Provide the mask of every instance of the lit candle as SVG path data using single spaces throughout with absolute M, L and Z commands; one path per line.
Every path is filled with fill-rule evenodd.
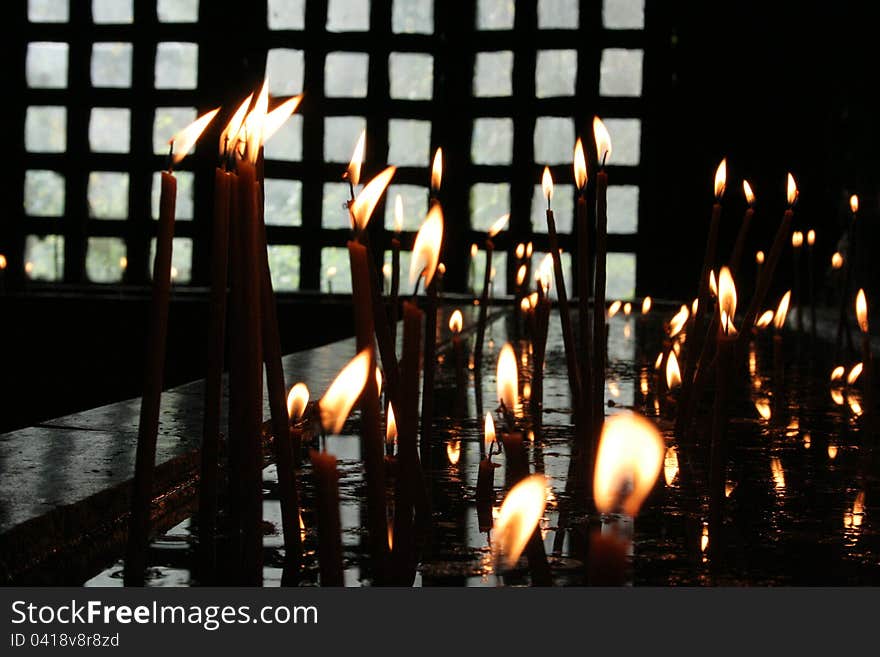
M 542 418 L 543 394 L 543 371 L 546 355 L 547 338 L 551 308 L 549 294 L 551 283 L 553 279 L 553 260 L 551 254 L 547 254 L 543 259 L 537 271 L 537 291 L 534 295 L 534 305 L 531 312 L 533 319 L 533 334 L 532 339 L 533 351 L 530 407 L 535 424 L 540 425 Z
M 783 342 L 782 331 L 785 326 L 786 317 L 790 306 L 791 290 L 788 290 L 782 297 L 773 316 L 774 329 L 773 342 L 773 355 L 774 381 L 777 387 L 778 396 L 782 394 L 782 389 L 784 378 Z
M 857 319 L 862 338 L 861 346 L 862 350 L 863 373 L 862 380 L 864 407 L 866 438 L 865 444 L 871 444 L 866 441 L 873 439 L 876 434 L 873 381 L 873 355 L 870 340 L 867 302 L 864 290 L 860 288 L 857 293 L 855 306 Z
M 799 342 L 800 335 L 803 331 L 803 302 L 801 288 L 801 272 L 800 255 L 804 240 L 803 232 L 799 231 L 793 231 L 791 236 L 793 271 L 792 301 L 793 307 L 796 311 L 796 317 L 797 337 Z
M 132 586 L 143 586 L 150 525 L 150 510 L 153 494 L 153 479 L 163 378 L 171 279 L 171 267 L 177 186 L 172 167 L 184 158 L 219 110 L 216 109 L 204 115 L 170 140 L 169 168 L 161 174 L 160 210 L 156 246 L 146 357 L 144 387 L 141 403 L 129 530 L 125 567 L 125 585 Z
M 474 371 L 479 383 L 481 376 L 481 366 L 483 355 L 483 345 L 487 320 L 494 248 L 493 238 L 506 226 L 509 219 L 509 214 L 505 214 L 495 221 L 488 231 L 485 243 L 486 257 L 483 285 L 479 306 L 477 329 L 474 348 Z M 477 392 L 479 401 L 481 392 L 478 383 Z
M 580 341 L 580 375 L 583 399 L 593 400 L 593 376 L 591 366 L 592 329 L 589 319 L 589 300 L 591 289 L 591 277 L 592 261 L 589 250 L 589 239 L 590 223 L 587 200 L 587 190 L 588 174 L 586 160 L 582 142 L 579 137 L 575 145 L 573 162 L 575 183 L 578 191 L 577 198 L 577 257 Z M 585 426 L 592 426 L 592 403 L 585 403 L 583 407 Z
M 500 451 L 497 446 L 495 428 L 491 413 L 486 413 L 484 421 L 484 437 L 480 444 L 480 449 L 482 457 L 479 463 L 476 491 L 476 499 L 479 528 L 481 532 L 487 531 L 492 528 L 492 509 L 495 501 L 494 488 L 494 471 L 497 465 L 492 462 L 493 452 Z
M 815 283 L 815 262 L 814 249 L 816 238 L 816 231 L 813 229 L 809 229 L 806 236 L 807 246 L 808 270 L 808 282 L 810 302 L 811 347 L 814 347 L 816 342 L 816 306 Z
M 745 246 L 745 244 L 751 222 L 754 215 L 754 209 L 755 197 L 750 184 L 747 180 L 743 180 L 743 191 L 747 202 L 747 206 L 736 240 L 731 256 L 729 265 L 732 274 L 734 275 L 738 272 Z
M 452 342 L 455 364 L 456 386 L 456 396 L 459 415 L 465 410 L 462 406 L 462 402 L 466 400 L 467 384 L 467 380 L 465 374 L 465 362 L 464 347 L 461 333 L 463 326 L 463 316 L 460 310 L 456 309 L 450 316 L 449 323 L 449 328 L 453 335 Z
M 610 136 L 604 124 L 598 117 L 594 117 L 593 128 L 599 169 L 596 176 L 596 240 L 595 249 L 596 255 L 593 310 L 593 356 L 591 365 L 593 374 L 592 389 L 593 398 L 592 403 L 593 437 L 601 435 L 604 418 L 604 405 L 606 346 L 606 320 L 605 316 L 607 228 L 607 194 L 608 178 L 605 168 L 612 151 L 612 146 Z

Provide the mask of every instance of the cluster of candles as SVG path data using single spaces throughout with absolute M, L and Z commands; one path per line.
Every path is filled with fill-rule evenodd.
M 365 139 L 362 134 L 344 176 L 351 189 L 349 254 L 357 352 L 317 402 L 310 402 L 308 387 L 299 382 L 286 393 L 263 217 L 262 146 L 296 109 L 302 97 L 290 98 L 271 110 L 266 84 L 234 111 L 220 137 L 220 164 L 216 169 L 209 332 L 199 509 L 201 580 L 257 585 L 262 582 L 262 478 L 264 443 L 270 443 L 278 471 L 287 584 L 296 582 L 302 558 L 301 520 L 296 469 L 304 440 L 313 443 L 308 455 L 315 487 L 320 581 L 325 587 L 344 584 L 337 460 L 316 437 L 341 433 L 351 411 L 357 404 L 366 494 L 369 571 L 374 584 L 411 585 L 418 565 L 416 544 L 433 520 L 423 464 L 432 441 L 439 285 L 444 228 L 441 188 L 444 156 L 439 148 L 432 165 L 429 209 L 412 245 L 409 278 L 414 294 L 400 302 L 401 205 L 398 198 L 390 271 L 378 272 L 367 225 L 397 170 L 391 165 L 361 186 Z M 501 568 L 512 568 L 524 553 L 534 585 L 550 585 L 552 579 L 539 528 L 549 486 L 543 474 L 529 474 L 525 426 L 541 426 L 544 366 L 551 310 L 550 289 L 555 285 L 575 427 L 569 483 L 590 517 L 613 514 L 635 517 L 670 457 L 657 424 L 634 412 L 605 418 L 607 321 L 622 309 L 628 317 L 633 305 L 617 301 L 605 308 L 608 161 L 612 140 L 600 119 L 594 119 L 595 169 L 591 181 L 582 140 L 574 146 L 574 172 L 577 191 L 577 312 L 569 306 L 552 206 L 553 182 L 548 168 L 542 178 L 550 251 L 531 276 L 531 243 L 517 249 L 516 315 L 528 338 L 533 367 L 522 385 L 514 346 L 505 344 L 497 360 L 497 408 L 486 413 L 475 492 L 480 528 L 494 533 L 493 552 Z M 716 171 L 715 197 L 697 298 L 672 316 L 656 366 L 661 416 L 673 417 L 680 445 L 688 446 L 699 397 L 711 375 L 716 377 L 709 477 L 710 526 L 721 524 L 726 477 L 726 440 L 731 372 L 742 363 L 753 332 L 774 323 L 774 375 L 782 380 L 782 330 L 792 293 L 786 293 L 775 310 L 761 313 L 784 247 L 801 248 L 803 237 L 790 231 L 798 187 L 788 175 L 788 205 L 768 254 L 758 253 L 759 274 L 754 294 L 737 330 L 737 292 L 735 282 L 755 204 L 749 182 L 742 183 L 748 204 L 730 259 L 716 272 L 718 238 L 726 180 L 726 161 Z M 142 402 L 125 579 L 130 586 L 144 583 L 169 296 L 176 185 L 172 169 L 219 112 L 218 107 L 171 139 L 168 170 L 163 172 L 146 379 Z M 493 238 L 506 227 L 506 215 L 489 229 L 485 242 L 486 264 L 472 354 L 468 354 L 461 311 L 450 316 L 457 389 L 462 395 L 469 385 L 468 362 L 472 362 L 478 417 L 483 417 L 481 373 L 491 285 Z M 589 582 L 622 582 L 629 539 L 610 522 L 611 532 L 593 526 L 589 551 Z M 865 296 L 860 289 L 856 306 L 863 342 L 862 378 L 865 388 L 865 416 L 873 418 L 870 388 L 872 371 Z M 226 443 L 221 440 L 222 377 L 226 344 L 229 348 L 229 424 Z M 507 495 L 495 515 L 494 455 L 504 453 Z M 226 454 L 226 515 L 218 535 L 221 452 Z M 264 365 L 272 421 L 264 428 L 262 412 Z M 396 333 L 402 318 L 402 350 L 398 358 Z M 649 296 L 640 306 L 643 317 L 652 310 Z M 816 233 L 807 232 L 807 245 L 812 250 Z M 450 461 L 459 454 L 448 447 Z

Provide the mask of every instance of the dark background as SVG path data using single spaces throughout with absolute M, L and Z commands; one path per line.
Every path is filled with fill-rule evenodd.
M 645 70 L 641 214 L 638 238 L 638 294 L 674 299 L 694 297 L 708 227 L 714 169 L 723 156 L 729 159 L 729 175 L 719 254 L 728 254 L 745 205 L 740 187 L 743 176 L 751 181 L 758 200 L 746 258 L 751 259 L 758 248 L 767 250 L 785 206 L 785 174 L 791 170 L 801 188 L 794 227 L 817 230 L 818 271 L 825 271 L 847 217 L 847 200 L 852 192 L 860 194 L 863 237 L 870 266 L 877 216 L 878 105 L 876 87 L 878 9 L 868 2 L 757 1 L 697 2 L 647 0 Z M 148 299 L 147 289 L 130 288 L 117 291 L 76 290 L 8 293 L 0 299 L 0 432 L 72 411 L 139 394 Z M 178 291 L 172 304 L 166 382 L 171 385 L 199 377 L 203 371 L 205 307 L 204 290 Z M 330 301 L 311 296 L 279 299 L 283 349 L 303 348 L 343 336 L 350 327 L 350 308 L 344 299 Z M 9 79 L 21 79 L 21 62 L 12 57 L 3 64 Z M 753 267 L 744 264 L 738 283 L 741 290 L 752 289 Z M 871 266 L 860 282 L 871 295 L 877 269 Z M 790 252 L 784 254 L 779 273 L 791 271 Z M 224 82 L 234 89 L 235 70 Z M 6 198 L 18 199 L 21 194 L 7 190 Z M 777 278 L 777 293 L 788 283 Z

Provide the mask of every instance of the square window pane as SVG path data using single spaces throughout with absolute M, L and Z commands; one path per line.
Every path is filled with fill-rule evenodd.
M 397 195 L 401 197 L 403 208 L 403 231 L 417 231 L 427 214 L 428 208 L 428 189 L 417 185 L 393 184 L 388 187 L 386 194 L 384 225 L 387 230 L 395 230 L 394 208 Z
M 600 67 L 600 96 L 640 96 L 642 92 L 642 75 L 643 51 L 636 49 L 603 49 Z
M 35 88 L 66 88 L 68 79 L 68 52 L 69 48 L 67 43 L 45 42 L 31 42 L 27 44 L 26 65 L 26 77 L 28 86 Z
M 501 51 L 499 52 L 476 52 L 475 70 L 473 84 L 473 92 L 476 97 L 496 97 L 512 95 L 512 85 L 513 51 Z
M 93 86 L 98 87 L 125 88 L 130 87 L 132 83 L 132 55 L 133 49 L 131 43 L 115 42 L 102 42 L 93 44 L 91 62 L 91 81 Z
M 325 93 L 327 97 L 363 97 L 367 96 L 368 80 L 368 71 L 369 57 L 366 53 L 343 52 L 332 52 L 327 54 L 325 62 Z
M 299 289 L 300 281 L 300 246 L 272 244 L 268 246 L 268 258 L 271 275 L 272 286 L 275 291 L 294 291 Z
M 351 279 L 349 253 L 347 248 L 331 247 L 321 249 L 321 276 L 320 287 L 322 291 L 337 293 L 351 293 Z
M 178 42 L 162 42 L 157 44 L 155 67 L 155 88 L 160 89 L 195 89 L 197 85 L 198 44 Z
M 471 228 L 477 232 L 486 232 L 496 220 L 502 215 L 510 213 L 510 185 L 506 183 L 477 183 L 471 187 L 470 198 Z
M 473 128 L 471 151 L 472 162 L 476 164 L 509 164 L 512 160 L 513 136 L 513 119 L 501 118 L 479 118 L 474 121 Z
M 389 142 L 388 163 L 399 166 L 428 166 L 430 157 L 431 121 L 392 119 L 389 122 Z
M 193 122 L 197 117 L 197 112 L 195 108 L 185 107 L 160 107 L 155 110 L 153 125 L 153 148 L 155 154 L 166 155 L 169 151 L 169 142 L 175 134 Z
M 567 252 L 562 252 L 561 257 L 561 266 L 567 294 L 571 297 L 572 291 L 572 265 L 571 254 Z M 542 252 L 534 251 L 532 257 L 531 270 L 533 275 L 537 271 L 547 252 Z M 549 297 L 555 301 L 558 297 L 558 288 L 555 277 L 555 270 L 554 272 Z
M 434 29 L 433 18 L 433 0 L 393 0 L 392 9 L 392 32 L 397 33 L 411 33 L 432 34 Z
M 120 172 L 91 172 L 88 179 L 87 196 L 90 217 L 98 219 L 126 219 L 128 211 L 129 174 Z
M 264 190 L 265 202 L 265 223 L 271 225 L 298 226 L 302 224 L 301 215 L 301 205 L 302 183 L 298 181 L 282 179 L 274 179 L 266 178 Z
M 537 117 L 534 132 L 534 158 L 536 162 L 546 164 L 560 164 L 572 161 L 575 138 L 574 131 L 574 123 L 572 119 L 560 117 Z
M 49 235 L 45 236 L 29 235 L 25 241 L 24 259 L 25 274 L 29 280 L 61 281 L 63 277 L 64 261 L 64 237 L 59 235 Z
M 294 114 L 281 126 L 264 146 L 264 152 L 266 160 L 298 161 L 302 159 L 302 139 L 303 119 L 302 115 Z
M 477 28 L 483 30 L 501 30 L 512 29 L 514 25 L 515 0 L 478 0 L 477 9 Z
M 28 216 L 55 217 L 63 215 L 65 206 L 65 180 L 63 176 L 55 171 L 41 170 L 27 170 L 25 174 L 24 201 L 24 210 Z
M 538 0 L 538 25 L 539 29 L 577 29 L 579 25 L 579 0 Z
M 29 106 L 26 111 L 25 128 L 25 146 L 27 151 L 34 152 L 61 153 L 66 149 L 66 108 L 54 106 Z
M 349 163 L 350 159 L 360 135 L 366 129 L 366 120 L 362 117 L 325 117 L 324 122 L 324 155 L 325 161 Z
M 172 244 L 171 277 L 172 283 L 189 283 L 191 279 L 192 247 L 192 238 L 174 237 Z M 156 249 L 156 238 L 151 238 L 150 247 L 149 263 L 150 275 L 152 279 L 154 269 Z
M 305 26 L 305 0 L 269 0 L 268 5 L 268 26 L 270 30 L 302 30 Z
M 408 283 L 408 278 L 412 252 L 401 249 L 399 256 L 400 281 L 398 290 L 402 297 L 404 293 L 411 293 L 411 287 Z M 384 252 L 382 276 L 383 293 L 390 294 L 392 273 L 392 252 L 388 250 Z
M 119 153 L 128 153 L 130 148 L 130 110 L 123 108 L 93 108 L 91 111 L 89 127 L 89 139 L 90 149 L 94 152 Z
M 322 213 L 321 224 L 324 228 L 351 229 L 352 225 L 347 204 L 350 199 L 350 190 L 347 183 L 324 183 L 323 188 Z
M 193 219 L 193 196 L 194 174 L 189 171 L 174 171 L 177 184 L 177 191 L 175 211 L 175 219 L 184 221 Z M 151 194 L 151 215 L 154 220 L 158 220 L 160 211 L 161 183 L 161 172 L 153 172 Z
M 608 253 L 606 263 L 606 298 L 627 300 L 635 298 L 636 276 L 636 255 L 631 253 Z
M 369 0 L 329 0 L 327 8 L 327 18 L 326 29 L 330 32 L 361 31 L 367 31 L 369 27 Z
M 609 159 L 609 163 L 615 165 L 637 165 L 640 161 L 640 143 L 641 121 L 637 119 L 603 119 L 611 137 L 612 147 L 612 153 Z
M 573 185 L 556 183 L 551 201 L 557 233 L 568 234 L 572 233 L 573 219 L 575 210 L 574 191 Z M 547 203 L 543 192 L 542 185 L 534 185 L 531 206 L 531 217 L 533 230 L 537 233 L 548 233 L 546 215 Z
M 427 54 L 413 53 L 393 53 L 389 55 L 390 98 L 411 100 L 422 99 L 431 99 L 433 90 L 433 57 Z
M 93 19 L 96 24 L 129 24 L 133 22 L 133 0 L 92 0 L 92 13 Z
M 67 22 L 69 19 L 69 0 L 28 0 L 28 20 L 32 22 L 45 22 L 52 23 Z
M 604 0 L 603 5 L 603 21 L 604 27 L 611 29 L 644 29 L 644 0 Z
M 284 49 L 270 49 L 267 55 L 266 73 L 269 81 L 269 93 L 273 96 L 289 96 L 301 93 L 303 89 L 304 71 L 304 54 L 302 50 Z
M 167 23 L 192 23 L 197 22 L 198 16 L 199 0 L 157 0 L 157 12 L 159 21 Z
M 507 290 L 506 279 L 507 253 L 502 251 L 493 251 L 492 264 L 494 271 L 494 275 L 491 279 L 491 292 L 493 297 L 502 296 L 506 294 Z M 486 255 L 485 250 L 480 249 L 473 263 L 474 283 L 476 294 L 481 294 L 484 279 L 486 263 Z
M 609 186 L 607 191 L 608 211 L 608 232 L 618 234 L 632 234 L 637 233 L 639 192 L 639 187 L 631 185 Z
M 573 96 L 575 92 L 575 86 L 577 71 L 577 50 L 539 50 L 537 54 L 535 79 L 536 89 L 536 96 L 540 98 L 563 96 Z
M 114 283 L 122 280 L 124 270 L 127 265 L 125 244 L 122 239 L 110 237 L 89 237 L 87 246 L 86 259 L 86 273 L 89 280 L 96 283 Z

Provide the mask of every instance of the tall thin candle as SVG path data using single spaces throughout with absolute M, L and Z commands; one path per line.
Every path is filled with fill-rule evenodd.
M 610 136 L 604 124 L 598 117 L 594 117 L 593 126 L 599 169 L 596 176 L 596 259 L 593 312 L 593 359 L 592 363 L 593 375 L 593 429 L 594 443 L 598 440 L 597 436 L 601 435 L 604 418 L 605 369 L 606 351 L 606 324 L 605 307 L 607 231 L 607 195 L 608 177 L 605 168 L 612 151 Z

